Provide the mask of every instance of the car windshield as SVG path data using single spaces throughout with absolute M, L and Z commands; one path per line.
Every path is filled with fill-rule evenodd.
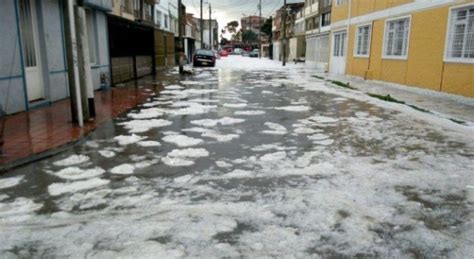
M 198 55 L 203 55 L 212 56 L 215 54 L 210 50 L 197 50 L 196 53 Z

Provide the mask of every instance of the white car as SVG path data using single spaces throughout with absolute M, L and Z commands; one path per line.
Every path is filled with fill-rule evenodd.
M 242 55 L 243 51 L 243 50 L 239 48 L 235 48 L 232 53 L 234 55 Z

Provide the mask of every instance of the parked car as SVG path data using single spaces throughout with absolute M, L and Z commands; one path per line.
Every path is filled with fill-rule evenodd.
M 225 50 L 221 50 L 219 53 L 220 56 L 223 57 L 227 57 L 229 54 L 230 53 Z
M 251 53 L 250 51 L 250 57 L 259 57 L 259 50 L 258 49 L 254 49 Z
M 251 56 L 250 55 L 250 52 L 246 51 L 243 51 L 242 54 L 242 56 L 247 57 Z
M 202 49 L 198 49 L 200 50 L 196 50 L 196 51 L 193 58 L 193 65 L 194 67 L 203 66 L 209 66 L 214 67 L 216 63 L 216 58 L 213 51 L 212 50 Z
M 235 48 L 231 54 L 232 55 L 242 55 L 243 51 L 243 50 L 239 48 Z

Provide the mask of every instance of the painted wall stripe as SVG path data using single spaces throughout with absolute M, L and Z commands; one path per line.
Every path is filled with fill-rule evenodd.
M 4 77 L 0 77 L 0 81 L 11 80 L 23 78 L 23 75 L 19 74 L 21 75 L 12 76 Z

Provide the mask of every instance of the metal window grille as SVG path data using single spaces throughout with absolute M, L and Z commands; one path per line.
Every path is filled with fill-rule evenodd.
M 347 0 L 336 0 L 336 4 L 337 6 L 340 5 L 347 3 Z
M 410 18 L 406 17 L 401 19 L 389 21 L 386 23 L 385 40 L 385 47 L 384 52 L 385 56 L 400 57 L 406 57 L 408 49 L 408 41 L 410 26 Z
M 448 36 L 448 46 L 447 57 L 449 58 L 469 60 L 474 60 L 474 6 L 470 6 L 468 7 L 452 10 L 449 33 Z
M 362 26 L 358 28 L 357 32 L 356 41 L 356 55 L 368 55 L 370 42 L 369 44 L 371 30 L 371 26 L 369 25 L 365 25 L 367 26 Z
M 86 20 L 89 48 L 90 63 L 92 64 L 96 64 L 97 63 L 96 58 L 97 54 L 96 34 L 94 18 L 94 14 L 92 10 L 88 9 L 86 9 Z
M 337 57 L 341 57 L 345 56 L 345 46 L 346 36 L 347 36 L 346 32 L 342 32 L 334 34 L 334 45 L 333 56 Z
M 25 57 L 25 67 L 34 67 L 37 65 L 35 44 L 34 31 L 33 11 L 30 4 L 30 0 L 19 0 L 20 6 L 20 22 L 21 28 L 22 46 Z

